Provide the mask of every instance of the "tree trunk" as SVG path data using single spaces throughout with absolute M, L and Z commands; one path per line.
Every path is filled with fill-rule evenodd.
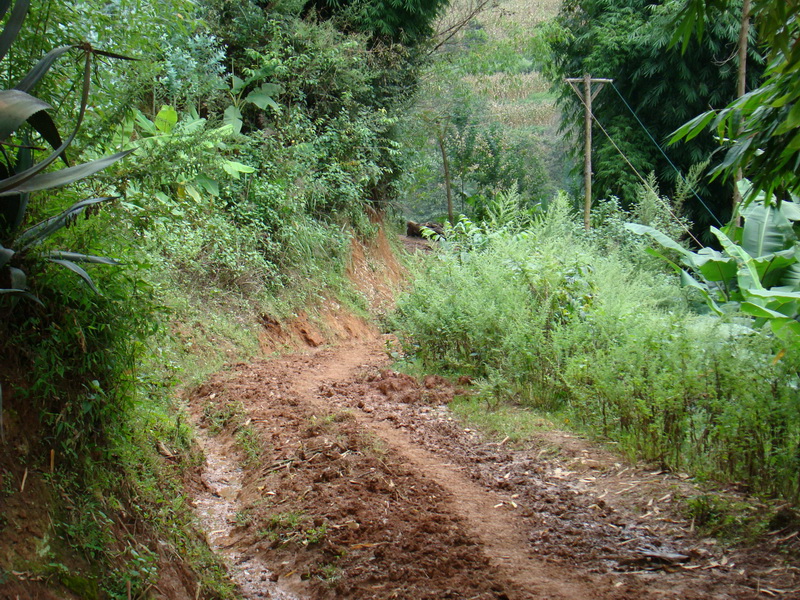
M 748 45 L 748 37 L 750 22 L 750 8 L 751 0 L 744 0 L 742 12 L 742 18 L 739 38 L 738 53 L 739 62 L 737 80 L 737 98 L 741 98 L 746 93 L 746 65 Z M 738 189 L 738 182 L 744 177 L 740 167 L 735 173 L 734 182 L 733 204 L 732 208 L 736 226 L 741 226 L 741 218 L 736 214 L 738 206 L 742 199 L 741 195 Z
M 440 149 L 442 155 L 444 174 L 446 193 L 447 198 L 448 218 L 451 225 L 455 224 L 453 205 L 449 162 L 445 146 L 444 133 L 439 131 L 437 136 Z

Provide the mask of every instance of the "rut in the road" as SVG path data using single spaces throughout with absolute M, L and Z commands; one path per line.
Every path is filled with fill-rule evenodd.
M 759 593 L 748 585 L 748 574 L 713 565 L 714 552 L 705 551 L 703 561 L 685 567 L 623 568 L 619 553 L 629 552 L 636 559 L 642 544 L 659 544 L 665 557 L 680 542 L 655 533 L 647 520 L 638 520 L 609 506 L 599 511 L 593 497 L 582 499 L 580 489 L 554 479 L 545 480 L 534 464 L 541 452 L 521 450 L 512 453 L 460 429 L 441 404 L 446 400 L 432 384 L 410 393 L 389 389 L 395 383 L 376 373 L 387 365 L 382 340 L 375 337 L 331 349 L 239 366 L 212 379 L 192 395 L 193 410 L 200 420 L 207 403 L 242 403 L 250 426 L 256 427 L 265 445 L 259 464 L 244 471 L 241 491 L 234 500 L 238 511 L 219 543 L 240 557 L 268 565 L 281 588 L 307 598 L 503 599 L 756 598 Z M 280 597 L 257 587 L 247 597 Z M 541 543 L 546 533 L 562 542 L 560 547 Z M 499 469 L 499 485 L 492 485 L 491 465 Z M 511 462 L 527 470 L 513 472 Z

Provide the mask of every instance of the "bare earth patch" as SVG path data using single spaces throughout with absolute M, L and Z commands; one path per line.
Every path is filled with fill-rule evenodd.
M 548 432 L 519 447 L 486 439 L 453 419 L 446 405 L 458 390 L 444 379 L 430 376 L 421 381 L 388 370 L 381 337 L 374 336 L 341 346 L 233 367 L 191 393 L 190 406 L 200 427 L 208 426 L 207 406 L 241 405 L 245 414 L 216 437 L 202 436 L 213 473 L 237 472 L 235 485 L 205 480 L 206 492 L 220 501 L 211 542 L 226 556 L 246 598 L 459 599 L 727 599 L 800 597 L 797 567 L 786 559 L 797 539 L 779 533 L 757 548 L 727 550 L 714 540 L 700 538 L 675 506 L 677 498 L 698 493 L 686 477 L 627 463 L 607 450 L 565 433 Z M 240 469 L 244 456 L 233 442 L 243 426 L 254 428 L 261 442 L 261 455 Z M 202 507 L 209 499 L 199 493 L 195 502 Z

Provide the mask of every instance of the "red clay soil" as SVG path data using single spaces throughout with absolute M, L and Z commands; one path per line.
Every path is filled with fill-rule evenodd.
M 190 410 L 205 433 L 201 438 L 211 465 L 195 496 L 212 543 L 227 559 L 245 598 L 450 599 L 701 599 L 800 598 L 800 572 L 789 556 L 798 556 L 797 539 L 789 530 L 780 531 L 756 548 L 727 549 L 714 540 L 700 538 L 675 507 L 676 499 L 698 493 L 687 477 L 630 464 L 605 449 L 564 433 L 548 432 L 519 447 L 487 439 L 457 423 L 446 406 L 458 389 L 440 377 L 428 377 L 421 381 L 386 370 L 385 340 L 373 334 L 335 348 L 317 348 L 307 353 L 235 366 L 189 394 Z M 244 464 L 242 431 L 256 431 L 262 452 Z M 227 407 L 237 408 L 239 416 L 217 435 L 211 435 L 213 413 L 224 413 Z

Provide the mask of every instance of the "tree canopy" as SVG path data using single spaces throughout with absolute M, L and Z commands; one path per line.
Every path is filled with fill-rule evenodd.
M 610 88 L 599 94 L 592 108 L 597 118 L 640 174 L 655 172 L 665 193 L 672 196 L 679 180 L 676 172 L 648 136 L 625 103 L 626 100 L 659 144 L 664 146 L 673 130 L 709 107 L 722 108 L 735 98 L 738 61 L 736 56 L 739 22 L 734 14 L 726 13 L 710 23 L 702 39 L 689 39 L 684 53 L 671 45 L 673 24 L 681 5 L 657 0 L 624 0 L 617 2 L 598 0 L 568 0 L 563 7 L 558 20 L 565 33 L 553 43 L 555 53 L 554 76 L 559 80 L 589 73 L 594 77 L 611 78 L 620 95 Z M 604 135 L 598 133 L 594 138 L 595 191 L 598 197 L 616 195 L 626 202 L 633 198 L 640 181 Z M 694 199 L 687 206 L 693 219 L 701 229 L 728 217 L 732 186 L 716 182 L 697 189 L 716 216 L 716 220 Z M 691 141 L 668 149 L 669 157 L 684 175 L 696 164 L 708 161 L 718 145 L 709 131 Z M 575 123 L 584 109 L 581 102 L 569 87 L 563 86 L 558 102 L 569 117 L 564 123 Z M 748 79 L 752 87 L 757 83 L 763 61 L 755 49 L 750 49 Z M 576 139 L 575 150 L 582 147 L 582 139 Z
M 759 86 L 721 110 L 705 112 L 681 129 L 675 139 L 689 139 L 702 134 L 710 124 L 727 149 L 724 159 L 714 171 L 715 176 L 729 177 L 740 168 L 752 183 L 750 198 L 764 191 L 768 200 L 775 193 L 780 201 L 800 192 L 800 101 L 800 45 L 797 38 L 800 33 L 800 3 L 796 0 L 754 0 L 750 14 L 759 33 L 759 41 L 768 61 L 765 78 Z M 673 42 L 681 42 L 684 54 L 695 40 L 705 40 L 708 36 L 709 26 L 736 10 L 738 3 L 731 0 L 687 0 L 676 15 Z
M 342 17 L 356 30 L 368 33 L 377 38 L 382 38 L 410 45 L 414 45 L 430 38 L 433 33 L 433 23 L 449 3 L 449 0 L 309 0 L 304 7 L 304 12 L 315 11 L 324 18 L 336 16 Z

